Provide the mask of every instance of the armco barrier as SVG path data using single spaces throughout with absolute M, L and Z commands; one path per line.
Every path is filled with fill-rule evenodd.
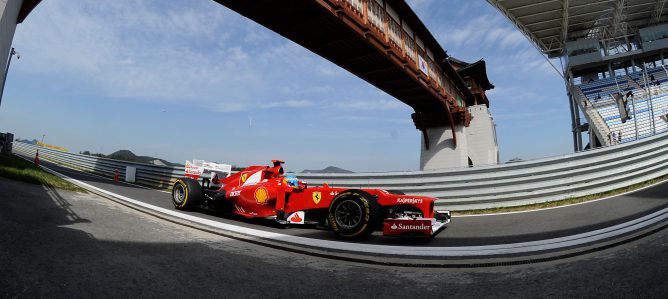
M 377 188 L 403 191 L 408 194 L 425 195 L 439 198 L 436 206 L 453 210 L 477 209 L 523 205 L 589 195 L 629 186 L 668 174 L 668 135 L 664 134 L 630 143 L 584 152 L 549 158 L 503 165 L 432 171 L 338 174 L 299 174 L 300 178 L 312 185 L 326 183 L 332 186 L 360 188 Z M 118 161 L 40 148 L 40 156 L 54 162 L 111 177 L 115 168 L 120 170 L 123 178 L 126 165 L 137 167 L 137 183 L 158 188 L 167 188 L 175 178 L 183 175 L 183 169 Z M 37 147 L 29 144 L 14 142 L 14 152 L 33 157 Z
M 125 181 L 125 174 L 126 166 L 136 167 L 135 183 L 158 189 L 166 189 L 170 188 L 175 179 L 184 175 L 184 169 L 181 167 L 168 167 L 102 158 L 86 155 L 63 152 L 20 142 L 14 142 L 13 153 L 34 158 L 37 149 L 39 149 L 39 155 L 40 159 L 52 162 L 60 165 L 110 178 L 113 178 L 115 171 L 119 172 L 121 180 Z

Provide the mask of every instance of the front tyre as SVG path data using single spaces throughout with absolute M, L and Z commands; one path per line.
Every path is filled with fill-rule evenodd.
M 196 180 L 189 178 L 183 178 L 176 181 L 172 189 L 172 197 L 173 203 L 176 209 L 183 210 L 190 210 L 200 203 L 203 197 L 202 188 L 200 184 Z
M 366 192 L 359 190 L 348 190 L 337 195 L 332 201 L 329 207 L 327 217 L 329 225 L 333 232 L 338 236 L 345 239 L 356 240 L 367 239 L 371 234 L 380 224 L 380 206 L 375 197 Z

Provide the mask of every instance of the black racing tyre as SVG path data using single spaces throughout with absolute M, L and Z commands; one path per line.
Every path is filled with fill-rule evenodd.
M 381 210 L 376 198 L 366 192 L 359 190 L 348 190 L 337 195 L 332 201 L 329 207 L 327 217 L 329 225 L 332 230 L 337 236 L 345 239 L 356 240 L 367 239 L 371 234 L 380 224 L 381 219 L 380 212 Z
M 182 179 L 178 179 L 174 184 L 172 190 L 172 197 L 173 203 L 176 209 L 183 210 L 189 210 L 193 208 L 200 203 L 203 197 L 202 187 L 196 180 L 189 178 L 184 178 Z

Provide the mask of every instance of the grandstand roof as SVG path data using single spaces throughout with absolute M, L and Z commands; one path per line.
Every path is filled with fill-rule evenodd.
M 565 42 L 582 38 L 593 37 L 605 40 L 617 40 L 634 35 L 637 29 L 665 22 L 668 18 L 668 5 L 666 0 L 546 0 L 542 1 L 528 0 L 486 0 L 503 14 L 545 54 L 551 57 L 558 57 L 563 55 Z
M 17 24 L 22 23 L 29 14 L 41 1 L 42 0 L 24 0 L 20 9 L 19 14 L 17 18 Z

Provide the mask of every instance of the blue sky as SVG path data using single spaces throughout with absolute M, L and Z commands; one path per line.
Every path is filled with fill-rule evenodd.
M 0 128 L 22 138 L 40 138 L 45 133 L 45 142 L 67 148 L 74 152 L 86 150 L 108 154 L 119 149 L 129 149 L 137 154 L 155 156 L 176 162 L 197 158 L 240 165 L 265 164 L 275 158 L 286 159 L 288 170 L 318 169 L 333 165 L 356 171 L 415 170 L 419 168 L 420 136 L 410 118 L 412 109 L 330 62 L 210 0 L 159 1 L 155 0 L 82 1 L 48 0 L 42 2 L 17 29 L 13 45 L 21 54 L 21 59 L 12 62 L 0 111 Z M 569 153 L 572 149 L 569 111 L 563 82 L 555 71 L 517 30 L 485 1 L 431 0 L 407 1 L 448 53 L 464 61 L 486 60 L 490 79 L 496 88 L 488 94 L 496 123 L 502 162 L 515 157 L 532 159 Z

